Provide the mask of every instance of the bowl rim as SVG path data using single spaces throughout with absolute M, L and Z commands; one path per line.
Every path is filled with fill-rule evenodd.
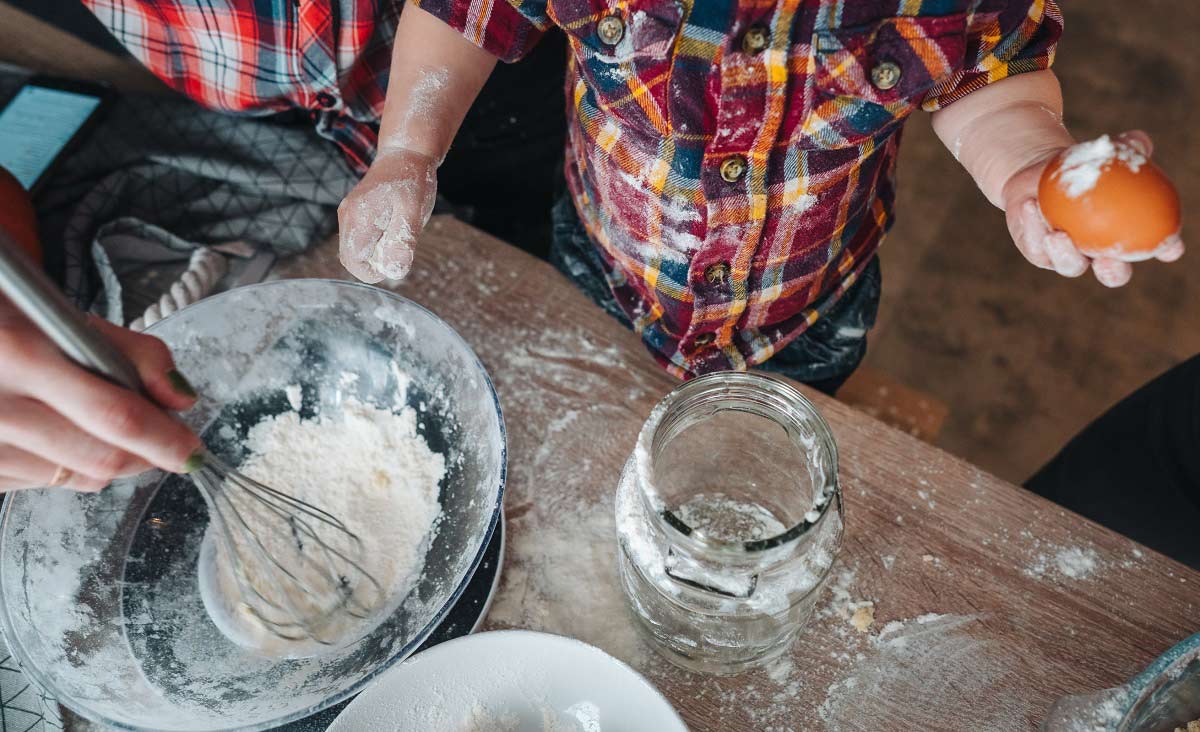
M 1177 643 L 1165 651 L 1140 673 L 1126 684 L 1127 693 L 1123 716 L 1116 728 L 1118 731 L 1133 730 L 1132 726 L 1137 720 L 1135 715 L 1140 712 L 1145 704 L 1170 681 L 1175 680 L 1170 678 L 1171 673 L 1177 669 L 1181 669 L 1200 659 L 1200 633 L 1196 633 Z
M 430 309 L 395 292 L 363 283 L 330 278 L 294 278 L 273 280 L 246 285 L 212 295 L 177 311 L 148 327 L 144 332 L 152 336 L 159 324 L 178 317 L 180 313 L 197 310 L 250 290 L 304 286 L 318 284 L 369 291 L 416 308 L 441 324 L 472 358 L 490 393 L 497 420 L 500 440 L 500 466 L 496 499 L 487 528 L 463 577 L 442 607 L 431 617 L 430 621 L 397 652 L 353 684 L 322 701 L 302 710 L 253 725 L 211 728 L 210 732 L 255 731 L 266 730 L 303 719 L 326 709 L 359 693 L 380 675 L 412 655 L 444 619 L 452 607 L 457 604 L 479 565 L 495 530 L 501 513 L 507 480 L 507 433 L 501 404 L 490 375 L 478 355 L 457 330 Z M 157 728 L 133 726 L 110 719 L 73 700 L 63 699 L 54 693 L 53 675 L 24 662 L 24 648 L 14 637 L 8 604 L 0 601 L 0 634 L 24 675 L 39 689 L 76 714 L 120 730 L 151 731 Z M 6 493 L 0 508 L 0 576 L 4 567 L 5 538 L 10 530 L 11 505 L 24 490 Z

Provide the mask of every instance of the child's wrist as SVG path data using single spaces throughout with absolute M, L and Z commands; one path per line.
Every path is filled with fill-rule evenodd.
M 1007 210 L 1008 200 L 1008 191 L 1013 181 L 1032 168 L 1039 169 L 1064 149 L 1073 144 L 1073 140 L 1049 140 L 1044 143 L 1019 150 L 1009 151 L 1004 161 L 996 166 L 995 178 L 979 181 L 979 187 L 989 201 L 1002 210 Z
M 1075 143 L 1056 111 L 1035 102 L 1023 102 L 999 109 L 990 114 L 979 116 L 963 128 L 956 143 L 956 155 L 988 200 L 999 208 L 1004 209 L 1003 192 L 1009 181 L 1029 167 L 1043 163 L 1061 150 Z
M 419 141 L 401 136 L 393 136 L 389 138 L 381 138 L 376 155 L 376 161 L 382 161 L 399 157 L 425 161 L 433 168 L 439 168 L 444 159 L 445 153 L 439 151 L 440 146 L 435 144 L 423 144 Z

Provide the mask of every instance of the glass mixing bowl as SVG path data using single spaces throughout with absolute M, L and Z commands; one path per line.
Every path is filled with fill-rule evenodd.
M 156 472 L 116 482 L 96 495 L 49 488 L 8 494 L 0 521 L 0 618 L 9 648 L 30 677 L 79 715 L 119 727 L 166 730 L 263 729 L 310 715 L 357 692 L 376 675 L 413 653 L 462 594 L 498 521 L 505 476 L 505 434 L 498 400 L 483 366 L 461 337 L 427 309 L 380 289 L 340 281 L 288 280 L 241 288 L 202 301 L 155 324 L 147 331 L 164 340 L 203 398 L 185 417 L 216 453 L 236 465 L 244 458 L 240 440 L 259 419 L 290 409 L 286 386 L 302 386 L 302 414 L 352 398 L 381 407 L 396 407 L 401 395 L 419 414 L 420 430 L 431 447 L 446 457 L 447 473 L 440 486 L 441 518 L 426 553 L 424 572 L 404 601 L 371 632 L 351 645 L 311 659 L 271 659 L 256 655 L 224 638 L 207 615 L 197 587 L 196 561 L 209 512 L 188 479 Z

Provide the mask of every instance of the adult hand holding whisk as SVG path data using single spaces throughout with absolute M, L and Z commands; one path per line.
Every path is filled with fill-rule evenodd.
M 105 451 L 108 469 L 72 484 L 82 489 L 98 490 L 112 477 L 135 474 L 153 465 L 169 471 L 190 473 L 209 507 L 219 541 L 234 570 L 235 590 L 247 611 L 279 637 L 328 643 L 319 630 L 338 611 L 365 618 L 383 590 L 356 560 L 360 540 L 338 519 L 318 508 L 240 474 L 208 452 L 188 428 L 152 403 L 183 408 L 192 405 L 196 395 L 174 371 L 167 348 L 159 341 L 88 320 L 74 308 L 4 232 L 0 230 L 0 290 L 9 298 L 0 317 L 0 329 L 11 342 L 0 342 L 0 351 L 20 368 L 5 370 L 5 382 L 21 384 L 43 376 L 53 387 L 26 384 L 27 396 L 5 397 L 0 408 L 32 410 L 35 419 L 25 418 L 23 433 L 42 453 L 21 451 L 29 476 L 22 485 L 44 481 L 53 460 L 65 457 L 80 466 L 88 464 L 81 456 L 49 446 L 63 437 L 54 428 L 73 430 L 75 450 Z M 115 439 L 113 447 L 96 447 L 106 439 Z M 34 399 L 38 397 L 53 399 L 53 407 Z M 143 436 L 158 433 L 158 442 Z M 70 366 L 71 360 L 88 370 Z
M 132 392 L 90 373 L 69 359 L 6 299 L 0 296 L 0 491 L 53 485 L 84 491 L 98 491 L 117 478 L 134 475 L 155 467 L 172 472 L 186 472 L 199 462 L 199 440 L 187 427 L 163 410 L 186 410 L 195 402 L 196 394 L 174 366 L 170 352 L 161 341 L 93 318 L 91 324 L 134 366 L 149 398 Z
M 95 319 L 90 322 L 133 367 L 146 395 L 133 393 L 91 373 L 69 359 L 11 303 L 0 294 L 0 492 L 30 487 L 61 486 L 80 491 L 99 491 L 114 479 L 141 473 L 153 467 L 172 472 L 185 472 L 201 463 L 199 437 L 164 410 L 182 411 L 191 407 L 198 395 L 176 368 L 168 348 L 159 340 Z M 16 178 L 0 167 L 0 232 L 12 237 L 12 245 L 40 259 L 35 212 L 28 193 Z

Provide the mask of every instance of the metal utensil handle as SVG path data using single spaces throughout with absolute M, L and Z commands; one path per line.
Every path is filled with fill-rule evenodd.
M 41 270 L 17 246 L 10 236 L 0 229 L 0 291 L 70 358 L 84 367 L 124 387 L 143 394 L 143 385 L 133 364 L 106 338 L 89 324 L 84 316 L 59 290 Z

